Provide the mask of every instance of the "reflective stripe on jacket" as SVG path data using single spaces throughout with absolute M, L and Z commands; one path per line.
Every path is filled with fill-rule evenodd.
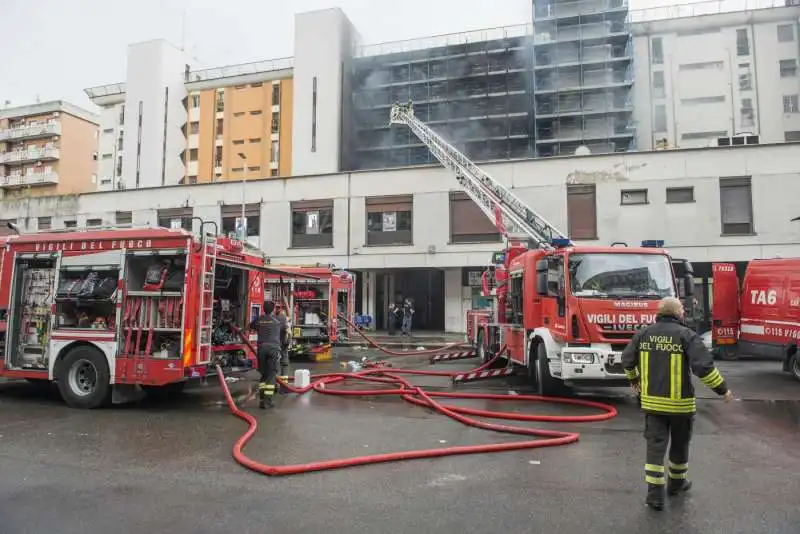
M 645 412 L 668 414 L 693 414 L 696 410 L 696 400 L 691 375 L 695 374 L 707 386 L 721 396 L 728 391 L 725 382 L 719 371 L 715 368 L 712 356 L 703 344 L 700 336 L 680 323 L 677 318 L 658 316 L 656 323 L 638 331 L 622 354 L 622 362 L 626 376 L 633 382 L 639 382 L 641 391 L 641 407 Z

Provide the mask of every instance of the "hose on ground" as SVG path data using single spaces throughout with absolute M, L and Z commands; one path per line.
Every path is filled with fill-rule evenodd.
M 269 476 L 282 476 L 396 461 L 469 454 L 498 452 L 566 445 L 578 441 L 579 433 L 540 429 L 481 421 L 470 416 L 513 421 L 538 421 L 574 423 L 609 420 L 617 415 L 616 409 L 608 404 L 580 399 L 550 398 L 533 395 L 514 395 L 478 393 L 432 392 L 415 385 L 399 375 L 406 374 L 429 376 L 454 376 L 457 372 L 400 369 L 376 366 L 354 373 L 339 372 L 314 376 L 308 387 L 297 388 L 279 379 L 281 386 L 296 394 L 304 394 L 311 391 L 323 394 L 348 397 L 395 395 L 412 404 L 432 410 L 469 426 L 504 433 L 539 438 L 503 443 L 457 446 L 387 453 L 286 465 L 270 465 L 251 459 L 243 451 L 258 429 L 258 420 L 237 406 L 232 396 L 221 367 L 216 365 L 217 375 L 227 403 L 233 415 L 248 423 L 248 430 L 235 442 L 232 452 L 235 461 L 247 469 Z M 570 416 L 525 414 L 478 409 L 439 403 L 436 398 L 451 399 L 471 399 L 516 402 L 546 402 L 598 409 L 600 413 Z M 382 388 L 352 390 L 330 387 L 348 381 L 359 381 L 380 384 Z M 503 354 L 504 346 L 497 356 L 479 367 L 476 371 L 487 367 Z M 252 344 L 244 338 L 245 343 L 253 350 Z
M 468 347 L 468 343 L 458 342 L 449 343 L 443 346 L 433 349 L 410 351 L 394 351 L 381 346 L 376 340 L 365 333 L 359 328 L 348 318 L 344 314 L 339 314 L 338 318 L 343 321 L 349 326 L 372 347 L 388 355 L 395 356 L 408 356 L 431 355 L 462 347 Z

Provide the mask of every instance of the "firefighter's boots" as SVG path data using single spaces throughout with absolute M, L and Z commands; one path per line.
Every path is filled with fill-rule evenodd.
M 259 385 L 259 409 L 265 409 L 268 407 L 273 407 L 273 398 L 275 390 L 275 385 L 262 382 Z

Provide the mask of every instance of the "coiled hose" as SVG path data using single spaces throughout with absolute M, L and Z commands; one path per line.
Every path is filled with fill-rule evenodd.
M 217 371 L 220 385 L 232 414 L 246 422 L 249 428 L 234 444 L 232 454 L 236 462 L 248 469 L 269 476 L 282 476 L 396 461 L 457 455 L 508 451 L 565 445 L 578 441 L 579 433 L 539 429 L 481 421 L 470 416 L 513 421 L 538 421 L 576 423 L 607 420 L 617 416 L 617 411 L 613 406 L 603 403 L 579 399 L 541 397 L 537 395 L 514 395 L 479 393 L 434 392 L 415 385 L 399 375 L 414 375 L 451 377 L 460 372 L 416 370 L 374 366 L 356 373 L 338 372 L 314 376 L 309 386 L 300 389 L 279 379 L 281 387 L 299 395 L 314 391 L 321 394 L 345 396 L 372 396 L 395 395 L 412 404 L 432 410 L 469 426 L 499 432 L 537 438 L 505 443 L 457 446 L 387 453 L 287 465 L 269 465 L 249 458 L 243 450 L 259 427 L 256 418 L 239 408 L 233 399 L 222 370 L 218 364 Z M 569 416 L 524 414 L 477 409 L 439 403 L 436 398 L 451 399 L 473 399 L 515 402 L 544 402 L 585 407 L 600 410 L 601 413 Z M 359 381 L 379 384 L 384 387 L 368 390 L 351 390 L 329 387 L 346 381 Z M 355 330 L 374 347 L 389 355 L 393 354 L 360 331 Z M 495 357 L 473 371 L 479 371 L 488 367 L 502 355 L 507 347 L 503 347 Z M 442 351 L 437 349 L 432 351 L 405 352 L 393 355 L 418 355 Z M 255 352 L 251 343 L 242 335 L 249 348 Z

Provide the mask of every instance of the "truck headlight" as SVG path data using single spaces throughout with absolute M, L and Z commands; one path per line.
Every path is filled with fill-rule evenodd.
M 565 352 L 563 355 L 563 362 L 573 364 L 591 364 L 595 362 L 595 355 L 592 353 L 576 353 Z

